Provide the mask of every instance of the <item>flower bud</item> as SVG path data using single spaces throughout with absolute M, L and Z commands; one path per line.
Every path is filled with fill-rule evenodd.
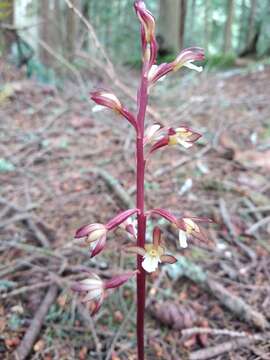
M 75 238 L 78 238 L 87 237 L 87 240 L 85 241 L 90 242 L 95 241 L 104 236 L 106 236 L 106 235 L 108 231 L 107 227 L 104 225 L 99 223 L 95 223 L 93 224 L 89 224 L 84 226 L 80 228 L 76 231 Z
M 143 36 L 145 40 L 146 43 L 150 43 L 154 39 L 155 35 L 155 20 L 153 16 L 150 11 L 147 10 L 145 5 L 143 1 L 139 0 L 137 1 L 136 1 L 134 5 L 136 13 L 140 21 L 142 26 Z
M 101 91 L 95 91 L 90 94 L 91 95 L 91 99 L 97 104 L 111 109 L 117 112 L 121 112 L 121 111 L 123 108 L 121 103 L 117 97 L 112 93 L 105 91 Z

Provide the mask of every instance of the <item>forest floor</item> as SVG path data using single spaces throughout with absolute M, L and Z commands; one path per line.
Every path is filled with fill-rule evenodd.
M 27 80 L 21 72 L 1 62 L 0 118 L 1 136 L 0 177 L 0 359 L 13 359 L 17 350 L 17 358 L 46 359 L 130 359 L 136 360 L 135 317 L 134 298 L 135 282 L 132 281 L 106 299 L 99 313 L 94 319 L 70 289 L 71 283 L 85 276 L 81 271 L 88 266 L 100 275 L 107 278 L 123 269 L 134 269 L 136 259 L 120 250 L 129 242 L 120 230 L 109 236 L 106 249 L 98 256 L 90 261 L 87 249 L 79 247 L 73 238 L 75 230 L 85 223 L 106 222 L 120 210 L 132 205 L 134 201 L 134 132 L 126 122 L 108 112 L 92 113 L 92 104 L 82 96 L 73 83 L 67 83 L 62 93 L 51 86 L 37 84 L 34 80 Z M 270 181 L 270 67 L 255 71 L 194 74 L 168 79 L 158 84 L 152 93 L 150 101 L 152 107 L 164 125 L 178 126 L 185 123 L 204 135 L 189 152 L 173 147 L 156 152 L 148 165 L 146 177 L 146 208 L 161 207 L 169 209 L 178 215 L 183 214 L 213 218 L 215 223 L 207 228 L 208 243 L 191 242 L 187 250 L 179 250 L 176 231 L 167 224 L 162 224 L 168 249 L 180 259 L 175 265 L 164 266 L 146 279 L 149 292 L 146 314 L 146 359 L 246 359 L 270 359 L 270 331 L 268 322 L 270 301 L 270 241 Z M 97 80 L 85 85 L 90 90 L 97 85 L 106 85 Z M 148 114 L 146 123 L 154 122 Z M 134 88 L 133 74 L 130 89 Z

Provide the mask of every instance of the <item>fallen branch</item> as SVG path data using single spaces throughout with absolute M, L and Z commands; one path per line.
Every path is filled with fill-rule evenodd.
M 117 180 L 109 173 L 106 170 L 97 168 L 91 168 L 90 171 L 99 176 L 104 180 L 109 187 L 116 195 L 123 204 L 129 208 L 133 208 L 134 207 L 134 203 L 133 199 L 129 196 L 127 192 L 119 182 L 118 180 Z
M 93 320 L 89 313 L 89 312 L 82 304 L 78 302 L 77 305 L 77 309 L 80 317 L 85 327 L 89 329 L 91 331 L 95 346 L 97 353 L 98 358 L 101 360 L 102 358 L 100 353 L 101 349 L 101 344 L 98 337 L 95 329 L 95 325 Z
M 16 360 L 23 360 L 27 358 L 31 351 L 35 341 L 39 334 L 43 323 L 48 311 L 50 307 L 54 302 L 56 298 L 58 290 L 57 285 L 51 285 L 47 292 L 47 293 L 44 299 L 36 313 L 32 321 L 30 326 L 24 336 L 18 348 L 14 351 L 14 356 Z
M 218 299 L 221 304 L 228 309 L 232 313 L 243 320 L 261 330 L 263 330 L 270 326 L 264 315 L 255 310 L 249 305 L 241 298 L 233 294 L 222 285 L 211 277 L 208 273 L 203 270 L 200 266 L 196 265 L 190 260 L 182 256 L 177 256 L 178 262 L 172 265 L 166 267 L 166 271 L 175 281 L 184 276 L 197 284 L 202 288 Z
M 236 339 L 211 347 L 201 350 L 196 351 L 191 353 L 189 359 L 192 360 L 204 360 L 216 357 L 224 353 L 236 350 L 242 347 L 246 347 L 253 343 L 260 341 L 263 341 L 269 339 L 270 334 L 269 333 L 267 334 L 259 334 L 242 338 Z

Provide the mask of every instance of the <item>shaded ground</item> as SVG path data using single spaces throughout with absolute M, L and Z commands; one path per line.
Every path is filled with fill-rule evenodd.
M 89 260 L 87 250 L 79 247 L 73 240 L 74 230 L 87 222 L 105 222 L 120 210 L 125 208 L 134 194 L 134 145 L 132 129 L 121 119 L 108 113 L 91 113 L 91 105 L 72 84 L 67 83 L 64 92 L 23 79 L 20 73 L 1 63 L 0 117 L 1 137 L 0 176 L 1 180 L 0 207 L 1 240 L 0 245 L 0 332 L 0 357 L 8 359 L 19 344 L 45 295 L 50 296 L 52 302 L 30 356 L 31 359 L 107 359 L 135 359 L 135 332 L 133 298 L 134 282 L 108 298 L 97 317 L 92 322 L 69 289 L 73 281 L 84 276 L 80 270 L 86 266 L 93 268 L 101 275 L 107 277 L 123 268 L 135 268 L 135 259 L 119 251 L 129 241 L 120 230 L 110 237 L 106 250 L 95 259 Z M 187 124 L 203 133 L 202 141 L 187 153 L 177 148 L 165 149 L 154 155 L 149 165 L 146 177 L 146 207 L 165 207 L 179 214 L 212 217 L 217 223 L 208 229 L 209 244 L 194 243 L 185 251 L 177 249 L 177 232 L 164 224 L 169 250 L 191 260 L 190 269 L 200 266 L 199 272 L 223 285 L 230 293 L 240 298 L 261 315 L 269 316 L 269 237 L 270 205 L 269 201 L 270 139 L 269 115 L 270 69 L 266 68 L 261 71 L 242 73 L 205 74 L 166 80 L 155 88 L 151 96 L 151 104 L 165 125 Z M 269 337 L 262 326 L 237 315 L 224 307 L 224 299 L 217 299 L 218 289 L 206 290 L 197 277 L 194 281 L 177 265 L 170 278 L 165 270 L 148 277 L 150 295 L 146 318 L 147 359 L 210 358 L 197 356 L 195 351 L 206 347 L 213 354 L 212 346 L 231 341 L 235 336 L 211 332 L 212 328 L 267 336 L 265 341 L 250 342 L 222 355 L 215 355 L 215 359 L 269 359 L 270 353 Z M 181 337 L 181 330 L 197 326 L 209 329 L 209 335 Z M 118 192 L 111 177 L 115 177 L 124 190 L 124 197 Z M 56 281 L 58 292 L 52 287 Z M 97 84 L 89 84 L 89 90 Z M 173 323 L 175 329 L 166 326 Z M 105 176 L 99 169 L 106 170 Z

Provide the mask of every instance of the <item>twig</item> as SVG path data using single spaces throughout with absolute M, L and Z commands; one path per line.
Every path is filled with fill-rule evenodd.
M 58 290 L 58 286 L 54 284 L 50 286 L 44 299 L 36 313 L 32 321 L 30 326 L 24 336 L 18 348 L 14 351 L 14 356 L 16 360 L 23 360 L 27 358 L 31 351 L 33 345 L 40 332 L 43 323 L 47 313 L 50 307 L 54 302 L 56 298 Z
M 226 329 L 218 329 L 199 327 L 192 327 L 194 328 L 185 329 L 181 331 L 182 337 L 185 339 L 192 336 L 196 334 L 202 334 L 219 335 L 223 335 L 233 337 L 246 337 L 251 335 L 245 332 L 234 331 Z
M 6 293 L 2 295 L 0 295 L 0 298 L 4 298 L 2 299 L 13 297 L 11 296 L 16 296 L 26 292 L 35 290 L 40 289 L 46 287 L 48 287 L 51 283 L 51 281 L 44 281 L 41 283 L 39 283 L 27 286 L 20 287 L 19 289 L 16 289 L 8 293 Z
M 131 314 L 134 312 L 135 307 L 135 303 L 133 303 L 125 318 L 120 327 L 119 327 L 117 332 L 111 344 L 110 348 L 107 353 L 105 360 L 110 360 L 115 346 L 118 340 L 118 339 L 123 331 L 126 325 L 130 319 Z
M 236 339 L 205 349 L 196 351 L 191 353 L 189 359 L 192 360 L 204 360 L 216 357 L 224 353 L 236 350 L 242 347 L 246 347 L 253 343 L 260 341 L 265 341 L 263 340 L 269 339 L 269 333 L 267 334 L 259 334 L 251 336 L 244 338 Z
M 95 325 L 93 320 L 89 314 L 88 310 L 81 304 L 78 301 L 77 306 L 78 312 L 86 328 L 87 327 L 91 331 L 95 345 L 98 357 L 101 360 L 102 358 L 100 352 L 101 348 L 101 344 L 98 337 L 95 329 Z
M 130 208 L 134 208 L 134 202 L 131 197 L 130 197 L 126 191 L 119 182 L 118 180 L 117 180 L 109 173 L 106 170 L 97 168 L 91 168 L 90 171 L 97 175 L 101 177 L 114 192 L 124 205 Z
M 270 216 L 268 216 L 260 220 L 251 226 L 246 232 L 247 234 L 251 235 L 255 233 L 259 228 L 265 225 L 270 222 Z

